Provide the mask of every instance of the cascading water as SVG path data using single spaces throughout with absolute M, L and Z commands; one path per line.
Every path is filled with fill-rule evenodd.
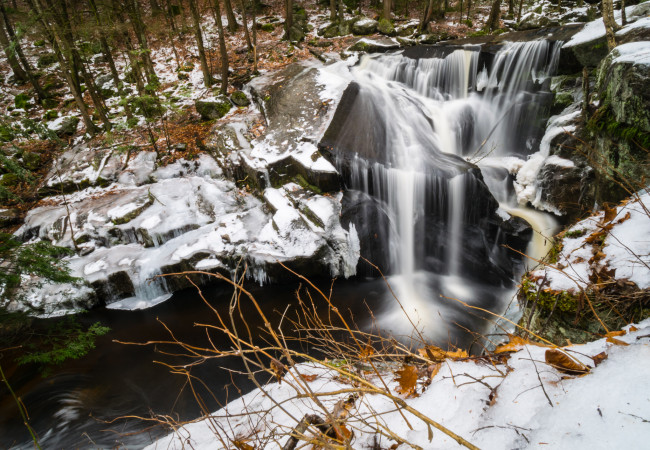
M 361 252 L 392 274 L 390 282 L 407 313 L 433 337 L 447 336 L 447 332 L 437 318 L 443 314 L 446 322 L 460 320 L 459 311 L 446 308 L 437 300 L 441 295 L 459 298 L 471 303 L 479 297 L 488 297 L 493 305 L 511 284 L 517 270 L 513 257 L 503 246 L 509 240 L 496 211 L 499 204 L 516 216 L 518 206 L 512 191 L 512 180 L 507 169 L 512 157 L 521 158 L 535 151 L 543 134 L 546 109 L 551 96 L 548 87 L 558 61 L 560 44 L 543 41 L 507 44 L 495 55 L 483 54 L 476 48 L 439 48 L 433 57 L 420 57 L 417 49 L 396 54 L 365 56 L 353 71 L 354 80 L 348 88 L 321 145 L 333 152 L 350 192 L 361 191 L 350 197 L 355 210 L 348 216 L 358 230 L 389 244 L 388 258 L 382 254 L 381 244 L 366 239 Z M 410 325 L 400 328 L 397 319 L 403 312 L 392 309 L 385 315 L 388 326 L 397 332 L 408 331 Z

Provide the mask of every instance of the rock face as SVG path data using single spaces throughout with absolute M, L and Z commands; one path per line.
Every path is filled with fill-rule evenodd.
M 245 264 L 248 268 L 248 275 L 261 283 L 281 280 L 290 276 L 280 263 L 306 276 L 352 276 L 360 253 L 355 226 L 341 227 L 341 197 L 337 171 L 320 154 L 315 144 L 331 116 L 328 108 L 338 95 L 336 86 L 328 98 L 319 79 L 323 67 L 296 65 L 256 81 L 252 91 L 264 110 L 264 118 L 253 112 L 237 116 L 243 122 L 218 122 L 204 152 L 195 160 L 180 160 L 163 167 L 159 166 L 155 153 L 133 148 L 126 152 L 105 148 L 75 147 L 65 153 L 41 190 L 41 195 L 49 195 L 44 204 L 30 211 L 17 234 L 25 240 L 42 239 L 78 250 L 69 262 L 74 275 L 82 277 L 91 289 L 80 290 L 83 298 L 63 300 L 64 295 L 51 297 L 57 305 L 36 305 L 44 312 L 101 304 L 128 309 L 146 307 L 164 299 L 170 292 L 191 286 L 185 278 L 151 278 L 160 275 L 190 270 L 220 272 L 228 275 Z M 266 132 L 253 141 L 249 124 L 266 120 Z M 29 298 L 36 298 L 39 290 L 27 287 Z M 199 283 L 210 281 L 205 277 L 194 276 L 193 281 Z

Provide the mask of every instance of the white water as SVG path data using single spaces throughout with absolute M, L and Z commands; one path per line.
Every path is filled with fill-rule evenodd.
M 536 231 L 529 249 L 538 259 L 555 227 L 550 216 L 519 207 L 508 174 L 508 157 L 523 158 L 537 150 L 543 129 L 538 127 L 544 98 L 549 96 L 548 86 L 558 61 L 560 44 L 543 41 L 507 44 L 495 57 L 490 67 L 480 62 L 479 52 L 468 49 L 459 49 L 435 58 L 415 59 L 399 54 L 364 57 L 353 73 L 360 89 L 351 114 L 367 116 L 366 120 L 375 121 L 370 127 L 351 130 L 359 135 L 350 138 L 354 149 L 365 149 L 351 164 L 350 188 L 364 191 L 385 203 L 390 215 L 390 258 L 393 275 L 389 280 L 407 313 L 430 336 L 443 336 L 439 316 L 452 313 L 438 301 L 440 294 L 471 302 L 487 287 L 472 280 L 467 267 L 468 237 L 481 221 L 482 211 L 479 198 L 473 198 L 482 183 L 460 157 L 482 167 L 481 160 L 489 155 L 489 169 L 483 173 L 486 183 L 505 211 L 528 220 Z M 396 318 L 403 313 L 394 309 L 385 314 L 386 322 L 396 331 L 410 332 L 410 324 L 399 325 Z M 482 235 L 496 253 L 501 251 L 498 236 Z M 444 225 L 432 227 L 430 216 L 436 214 Z M 431 268 L 431 259 L 442 261 L 442 268 Z

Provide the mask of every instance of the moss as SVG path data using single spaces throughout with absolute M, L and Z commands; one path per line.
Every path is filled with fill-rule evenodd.
M 7 142 L 12 141 L 15 137 L 14 130 L 8 125 L 4 124 L 0 124 L 0 142 Z
M 25 152 L 22 157 L 25 168 L 29 170 L 37 170 L 41 165 L 42 160 L 40 155 L 38 153 L 30 152 Z
M 238 106 L 248 106 L 250 103 L 250 101 L 244 92 L 240 91 L 236 91 L 231 94 L 231 99 L 234 104 Z
M 5 173 L 0 179 L 0 186 L 7 187 L 13 187 L 17 186 L 20 182 L 21 181 L 20 177 L 16 174 L 12 173 Z
M 585 235 L 587 231 L 586 229 L 577 229 L 579 230 L 574 230 L 565 232 L 564 235 L 565 238 L 577 238 L 581 237 Z
M 264 23 L 266 24 L 261 24 L 260 29 L 265 32 L 272 32 L 275 30 L 275 26 L 273 24 L 269 23 Z
M 390 35 L 388 36 L 395 34 L 395 28 L 391 22 L 391 21 L 385 18 L 383 18 L 379 20 L 377 29 L 381 33 L 385 35 Z
M 58 112 L 55 110 L 49 110 L 45 112 L 44 117 L 45 120 L 50 120 L 54 119 L 58 117 Z
M 42 39 L 34 41 L 34 46 L 37 47 L 41 47 L 45 46 L 45 40 Z
M 304 189 L 309 190 L 317 194 L 322 194 L 322 190 L 316 186 L 309 183 L 302 175 L 298 174 L 299 175 L 294 176 L 292 181 L 299 185 Z
M 617 121 L 615 116 L 609 105 L 605 104 L 597 110 L 588 122 L 587 127 L 591 132 L 607 134 L 615 138 L 623 140 L 640 147 L 644 149 L 650 148 L 650 134 L 636 126 L 619 122 Z
M 567 291 L 539 290 L 535 282 L 528 277 L 524 277 L 521 288 L 521 291 L 524 296 L 526 301 L 526 305 L 532 305 L 536 302 L 537 307 L 546 312 L 557 311 L 565 313 L 573 313 L 577 312 L 580 305 L 579 297 Z
M 27 109 L 30 98 L 27 94 L 23 93 L 19 93 L 21 94 L 16 95 L 14 99 L 14 102 L 15 108 L 20 109 Z
M 56 63 L 57 59 L 56 55 L 52 53 L 48 53 L 43 55 L 39 57 L 37 61 L 37 65 L 39 68 L 43 68 L 48 67 Z
M 309 220 L 317 226 L 324 229 L 325 225 L 319 217 L 312 211 L 309 208 L 305 207 L 301 207 L 300 210 L 303 215 Z

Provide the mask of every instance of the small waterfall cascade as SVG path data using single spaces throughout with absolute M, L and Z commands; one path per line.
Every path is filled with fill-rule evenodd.
M 498 207 L 518 215 L 507 163 L 509 157 L 524 158 L 537 150 L 552 95 L 549 90 L 550 80 L 557 66 L 561 43 L 534 41 L 507 44 L 494 55 L 485 55 L 474 48 L 443 48 L 433 57 L 411 57 L 407 52 L 363 57 L 353 71 L 354 80 L 347 89 L 320 146 L 332 152 L 349 191 L 350 219 L 361 234 L 373 236 L 362 243 L 362 254 L 391 274 L 390 282 L 399 299 L 431 336 L 447 334 L 445 330 L 431 330 L 442 323 L 435 318 L 441 314 L 439 297 L 443 295 L 471 302 L 472 298 L 496 296 L 498 290 L 511 286 L 517 270 L 517 263 L 503 246 L 509 239 L 499 226 Z M 461 320 L 457 311 L 448 311 L 444 321 Z M 389 313 L 387 323 L 394 324 Z

